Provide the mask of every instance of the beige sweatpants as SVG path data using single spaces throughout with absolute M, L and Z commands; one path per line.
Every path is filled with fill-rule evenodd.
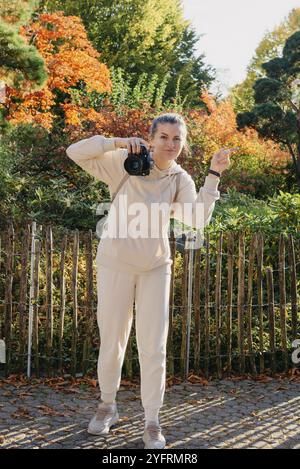
M 98 362 L 98 377 L 101 394 L 101 398 L 109 396 L 114 399 L 120 384 L 122 367 L 133 318 L 133 304 L 135 301 L 136 321 L 136 335 L 141 377 L 141 401 L 144 409 L 159 409 L 163 404 L 165 390 L 166 370 L 166 350 L 169 321 L 170 266 L 164 265 L 144 273 L 128 273 L 97 265 L 97 279 L 98 299 L 97 318 L 100 334 L 100 346 Z

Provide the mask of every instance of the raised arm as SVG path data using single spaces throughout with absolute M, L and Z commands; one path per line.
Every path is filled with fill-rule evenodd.
M 123 165 L 127 155 L 127 150 L 122 148 L 116 148 L 115 138 L 107 138 L 101 135 L 94 135 L 96 136 L 81 140 L 70 145 L 66 150 L 67 155 L 70 158 L 85 171 L 95 178 L 104 182 L 113 188 L 117 185 L 125 173 L 125 170 Z
M 220 179 L 217 175 L 210 174 L 206 176 L 205 181 L 198 194 L 196 192 L 194 181 L 188 173 L 184 173 L 185 182 L 181 186 L 176 200 L 177 204 L 172 204 L 171 210 L 173 210 L 173 217 L 181 221 L 190 227 L 199 229 L 203 228 L 210 223 L 216 200 L 220 199 L 220 193 L 218 190 L 218 186 Z M 240 148 L 238 147 L 231 148 L 222 148 L 212 156 L 210 169 L 220 174 L 230 166 L 230 154 Z M 190 210 L 183 211 L 183 206 L 186 202 L 189 206 Z

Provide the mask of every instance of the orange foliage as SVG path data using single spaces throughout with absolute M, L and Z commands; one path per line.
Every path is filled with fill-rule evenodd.
M 245 181 L 251 182 L 250 174 L 252 170 L 256 170 L 258 173 L 267 167 L 269 172 L 281 172 L 286 174 L 287 170 L 283 169 L 290 160 L 289 153 L 280 149 L 279 145 L 270 140 L 263 140 L 254 129 L 246 129 L 242 131 L 238 131 L 236 127 L 236 115 L 229 99 L 216 104 L 215 98 L 206 92 L 203 92 L 201 98 L 205 104 L 208 112 L 201 110 L 193 110 L 189 111 L 187 117 L 190 141 L 193 143 L 195 156 L 200 155 L 202 163 L 208 164 L 214 152 L 218 151 L 222 147 L 228 148 L 233 147 L 239 147 L 239 150 L 231 156 L 231 169 L 236 168 L 239 178 L 233 180 L 231 186 L 235 186 L 237 190 L 243 189 L 244 190 L 255 191 L 255 187 L 251 185 L 245 187 Z
M 100 54 L 95 50 L 89 41 L 85 30 L 80 18 L 73 16 L 64 16 L 62 12 L 51 14 L 41 14 L 37 21 L 20 28 L 20 34 L 33 43 L 44 59 L 48 74 L 47 82 L 42 90 L 29 92 L 30 88 L 30 83 L 24 81 L 22 89 L 15 89 L 9 88 L 8 93 L 9 114 L 7 119 L 14 123 L 29 122 L 39 124 L 50 130 L 52 126 L 55 115 L 51 109 L 58 102 L 57 91 L 66 93 L 65 103 L 71 102 L 70 91 L 72 87 L 76 88 L 79 81 L 85 82 L 87 92 L 96 91 L 100 93 L 111 92 L 111 84 L 108 68 L 99 61 Z
M 148 130 L 152 121 L 151 110 L 127 108 L 124 107 L 121 114 L 116 112 L 113 106 L 107 102 L 105 107 L 99 113 L 92 109 L 88 109 L 71 104 L 66 104 L 62 105 L 66 116 L 66 126 L 65 131 L 69 134 L 71 141 L 92 135 L 99 134 L 103 134 L 107 136 L 113 136 L 117 135 L 121 137 L 135 136 L 139 136 L 144 138 L 148 138 Z
M 201 94 L 201 98 L 206 107 L 208 112 L 210 113 L 214 112 L 217 108 L 217 106 L 214 97 L 206 90 L 204 90 Z

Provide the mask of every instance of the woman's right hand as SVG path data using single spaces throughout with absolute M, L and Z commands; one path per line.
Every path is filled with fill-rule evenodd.
M 115 144 L 116 148 L 127 148 L 129 154 L 130 153 L 140 153 L 140 144 L 144 144 L 148 150 L 148 152 L 150 148 L 149 145 L 147 141 L 141 138 L 137 137 L 122 138 L 116 137 L 115 140 Z

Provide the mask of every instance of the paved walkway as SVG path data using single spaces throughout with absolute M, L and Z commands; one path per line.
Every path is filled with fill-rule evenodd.
M 210 382 L 206 385 L 185 382 L 167 388 L 163 407 L 160 414 L 160 420 L 167 442 L 166 448 L 192 449 L 211 448 L 300 448 L 300 381 L 280 380 L 271 379 L 264 382 L 247 380 L 241 381 L 224 380 L 219 382 Z M 64 382 L 50 385 L 46 384 L 6 383 L 0 380 L 0 447 L 5 448 L 97 448 L 101 449 L 128 448 L 143 448 L 142 435 L 144 424 L 144 417 L 140 399 L 139 386 L 129 387 L 125 385 L 120 388 L 117 398 L 120 416 L 120 420 L 106 437 L 89 435 L 86 430 L 88 422 L 92 416 L 99 401 L 99 389 L 86 384 L 71 384 Z

